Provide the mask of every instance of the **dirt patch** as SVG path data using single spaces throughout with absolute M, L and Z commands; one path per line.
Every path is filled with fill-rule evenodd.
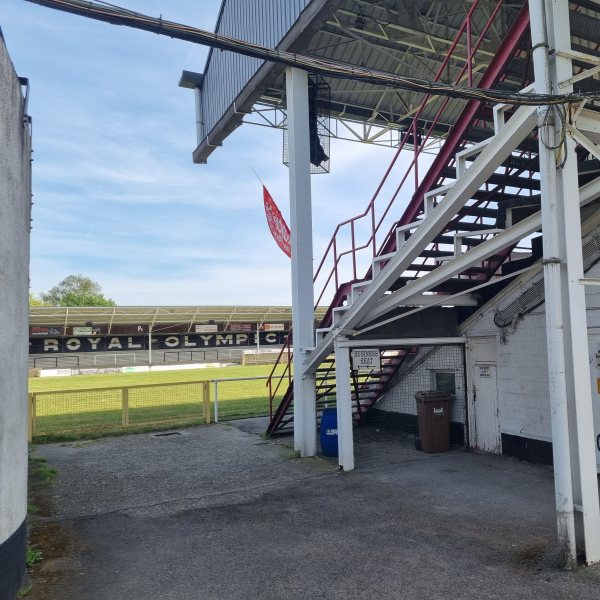
M 549 544 L 545 541 L 540 541 L 532 540 L 531 542 L 525 545 L 517 546 L 514 547 L 512 555 L 512 564 L 519 568 L 528 570 L 534 568 L 541 563 L 549 549 Z
M 29 515 L 28 546 L 33 550 L 41 553 L 41 559 L 33 567 L 27 568 L 27 579 L 21 589 L 26 590 L 31 585 L 30 591 L 23 596 L 29 600 L 57 600 L 69 597 L 67 591 L 71 591 L 82 571 L 79 554 L 84 548 L 79 544 L 73 531 L 73 523 L 54 521 L 48 522 L 44 520 L 55 515 L 52 497 L 53 489 L 53 481 L 35 474 L 42 462 L 34 460 L 29 463 L 28 505 Z
M 29 545 L 33 550 L 40 551 L 42 560 L 33 567 L 27 569 L 28 579 L 27 585 L 31 584 L 31 590 L 25 597 L 31 600 L 49 600 L 70 597 L 76 586 L 77 580 L 83 572 L 79 553 L 84 549 L 78 542 L 74 534 L 72 523 L 51 522 L 34 524 L 29 530 Z

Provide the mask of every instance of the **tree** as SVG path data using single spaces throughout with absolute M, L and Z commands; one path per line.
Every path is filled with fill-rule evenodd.
M 113 300 L 104 298 L 103 294 L 89 295 L 72 292 L 68 292 L 60 301 L 60 306 L 115 306 L 116 304 Z
M 30 291 L 29 296 L 29 305 L 32 306 L 47 306 L 47 305 L 41 298 L 34 296 Z
M 78 275 L 70 275 L 60 282 L 47 293 L 41 295 L 41 299 L 49 305 L 56 306 L 113 306 L 117 304 L 111 299 L 106 299 L 102 293 L 102 286 L 81 274 Z

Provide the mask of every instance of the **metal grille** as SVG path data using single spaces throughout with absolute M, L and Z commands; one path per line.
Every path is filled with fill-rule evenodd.
M 499 327 L 505 327 L 509 325 L 516 319 L 526 314 L 541 305 L 545 301 L 544 279 L 542 278 L 534 284 L 520 296 L 502 310 L 498 310 L 494 317 L 494 323 Z M 584 244 L 582 249 L 583 259 L 583 268 L 584 272 L 588 271 L 600 258 L 600 234 L 592 237 Z
M 448 392 L 453 398 L 450 404 L 450 444 L 452 449 L 465 446 L 467 438 L 467 422 L 464 347 L 456 345 L 450 346 L 437 346 L 419 347 L 410 353 L 391 383 L 389 391 L 382 395 L 371 408 L 361 423 L 354 428 L 354 450 L 356 467 L 372 467 L 396 461 L 425 457 L 424 453 L 418 450 L 419 423 L 415 393 L 426 390 L 435 390 Z
M 311 174 L 330 173 L 330 87 L 321 75 L 309 75 L 308 79 L 309 87 L 309 117 Z M 289 149 L 287 119 L 283 131 L 283 163 L 289 167 Z
M 515 318 L 519 317 L 534 309 L 544 302 L 544 279 L 541 279 L 520 296 L 503 310 L 498 310 L 494 317 L 494 323 L 499 327 L 505 327 L 511 324 Z

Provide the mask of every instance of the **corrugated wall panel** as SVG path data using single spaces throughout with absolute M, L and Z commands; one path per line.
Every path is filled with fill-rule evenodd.
M 311 0 L 223 0 L 216 28 L 218 33 L 269 47 L 276 47 L 295 22 Z M 209 53 L 205 70 L 202 92 L 203 116 L 203 137 L 207 136 L 250 79 L 262 64 L 260 60 L 218 50 L 214 50 Z

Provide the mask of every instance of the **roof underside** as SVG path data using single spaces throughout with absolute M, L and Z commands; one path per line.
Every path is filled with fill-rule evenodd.
M 217 323 L 243 323 L 252 322 L 263 323 L 292 322 L 292 307 L 246 306 L 191 306 L 131 307 L 30 307 L 30 325 L 56 325 L 66 326 L 73 325 L 83 325 L 90 321 L 93 325 L 120 324 L 150 324 L 154 323 L 177 324 L 184 322 L 203 323 L 210 321 Z M 321 319 L 327 310 L 323 307 L 318 307 L 315 312 L 315 319 Z
M 278 48 L 307 55 L 326 58 L 358 66 L 430 80 L 434 80 L 474 3 L 460 0 L 427 1 L 419 0 L 337 0 L 330 2 L 311 0 L 295 23 L 282 36 Z M 194 153 L 194 162 L 204 163 L 212 151 L 241 123 L 245 114 L 258 107 L 280 107 L 283 103 L 284 78 L 282 66 L 256 62 L 254 71 L 244 71 L 245 81 L 238 81 L 239 74 L 214 59 L 212 53 L 207 63 L 202 91 L 204 138 Z M 424 94 L 372 86 L 354 81 L 333 79 L 328 81 L 331 87 L 331 116 L 388 129 L 404 130 L 409 126 L 423 99 Z M 477 85 L 523 4 L 523 0 L 505 0 L 485 35 L 481 35 L 499 2 L 480 0 L 472 15 L 472 46 L 479 45 L 473 59 L 473 86 Z M 573 49 L 600 55 L 596 48 L 600 34 L 596 12 L 590 9 L 599 5 L 589 0 L 578 4 L 577 12 L 571 11 L 571 27 L 573 35 Z M 533 79 L 533 70 L 529 56 L 529 41 L 524 39 L 522 51 L 514 57 L 497 87 L 516 92 Z M 467 36 L 464 32 L 440 78 L 443 82 L 454 83 L 467 63 Z M 450 100 L 433 133 L 434 143 L 447 135 L 463 109 L 464 101 Z M 243 20 L 231 31 L 227 29 L 227 19 L 220 18 L 218 32 L 257 42 L 252 19 Z M 425 107 L 418 125 L 427 130 L 445 98 L 433 97 Z M 235 23 L 236 11 L 259 10 L 265 0 L 255 0 L 253 9 L 243 2 L 244 8 L 233 9 L 232 0 L 223 0 L 222 16 L 229 12 L 229 20 Z M 576 89 L 600 89 L 600 81 L 590 78 L 576 84 Z M 297 5 L 298 0 L 282 0 L 274 11 L 274 20 L 286 4 Z M 486 132 L 472 131 L 473 142 L 488 137 Z M 467 85 L 467 74 L 460 79 L 460 85 Z M 575 63 L 576 69 L 586 66 Z

